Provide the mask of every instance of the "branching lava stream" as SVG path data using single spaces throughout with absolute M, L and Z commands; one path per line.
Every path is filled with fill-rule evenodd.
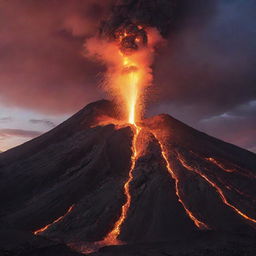
M 228 206 L 235 212 L 245 219 L 253 223 L 256 223 L 256 220 L 244 213 L 229 202 L 228 200 L 221 189 L 216 183 L 211 180 L 204 174 L 198 169 L 191 166 L 187 164 L 183 158 L 182 158 L 179 153 L 177 158 L 184 168 L 188 170 L 198 174 L 200 176 L 209 184 L 216 190 L 224 204 L 225 204 Z
M 179 185 L 179 180 L 175 173 L 172 169 L 168 159 L 168 155 L 163 145 L 157 137 L 156 134 L 153 133 L 155 138 L 157 140 L 161 150 L 161 154 L 165 162 L 167 170 L 175 182 L 175 186 L 176 194 L 178 198 L 178 200 L 182 205 L 185 211 L 190 218 L 199 229 L 209 229 L 209 227 L 203 222 L 197 219 L 191 211 L 187 208 L 186 204 L 182 201 L 180 193 L 178 183 Z

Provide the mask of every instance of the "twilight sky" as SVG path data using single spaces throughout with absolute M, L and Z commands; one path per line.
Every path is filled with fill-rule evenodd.
M 188 124 L 204 132 L 252 151 L 256 152 L 256 15 L 256 2 L 252 0 L 192 0 L 180 0 L 180 5 L 165 47 L 159 50 L 154 67 L 154 84 L 152 88 L 154 97 L 149 101 L 147 115 L 157 114 L 162 112 L 167 113 Z M 0 150 L 5 150 L 35 137 L 52 128 L 90 102 L 106 97 L 97 85 L 100 81 L 104 67 L 97 63 L 85 58 L 83 54 L 85 40 L 96 33 L 100 21 L 109 14 L 112 0 L 46 0 L 42 1 L 28 0 L 0 0 Z

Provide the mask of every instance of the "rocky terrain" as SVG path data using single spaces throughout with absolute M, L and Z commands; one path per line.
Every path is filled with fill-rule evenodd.
M 132 173 L 133 178 L 130 184 L 131 204 L 121 230 L 119 238 L 125 244 L 101 248 L 91 255 L 244 255 L 256 255 L 255 241 L 256 213 L 256 158 L 255 154 L 202 133 L 167 115 L 159 115 L 142 121 L 139 125 L 142 129 L 138 137 L 139 155 Z M 127 179 L 131 164 L 132 146 L 134 133 L 132 127 L 128 125 L 119 126 L 114 124 L 119 117 L 114 105 L 110 102 L 102 100 L 91 104 L 57 127 L 45 134 L 11 150 L 0 154 L 0 199 L 1 203 L 0 216 L 0 255 L 79 255 L 86 252 L 87 246 L 103 239 L 120 216 L 122 206 L 126 200 L 123 187 Z M 103 119 L 111 120 L 104 124 L 99 121 Z

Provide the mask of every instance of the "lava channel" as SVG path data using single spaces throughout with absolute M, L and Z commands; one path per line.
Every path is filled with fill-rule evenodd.
M 178 183 L 179 185 L 179 180 L 172 169 L 168 159 L 168 155 L 166 150 L 165 150 L 163 145 L 154 133 L 151 131 L 155 138 L 157 140 L 161 150 L 161 154 L 165 162 L 166 167 L 170 175 L 175 182 L 175 186 L 176 194 L 178 198 L 179 203 L 180 202 L 184 209 L 186 213 L 194 223 L 199 229 L 210 229 L 205 223 L 197 219 L 192 212 L 188 209 L 186 205 L 182 200 L 181 198 Z
M 199 170 L 187 164 L 183 158 L 181 157 L 179 153 L 177 153 L 177 158 L 181 164 L 184 168 L 197 174 L 201 177 L 206 181 L 216 190 L 224 204 L 225 204 L 228 206 L 235 212 L 245 219 L 255 224 L 256 222 L 256 220 L 252 218 L 247 215 L 230 203 L 228 201 L 226 197 L 221 189 L 217 184 L 212 181 L 204 174 Z
M 120 236 L 121 227 L 125 220 L 127 216 L 127 213 L 130 207 L 131 202 L 130 185 L 130 184 L 133 179 L 133 175 L 132 173 L 135 167 L 137 158 L 138 158 L 138 151 L 136 146 L 139 133 L 141 129 L 140 127 L 135 124 L 133 125 L 135 130 L 132 143 L 132 147 L 131 166 L 129 172 L 128 180 L 125 182 L 124 187 L 124 193 L 126 197 L 126 201 L 121 210 L 121 214 L 119 218 L 114 225 L 113 229 L 107 234 L 101 243 L 107 245 L 114 245 L 121 244 L 121 242 L 118 238 L 119 234 Z
M 198 157 L 203 160 L 205 160 L 216 166 L 220 169 L 227 173 L 235 173 L 244 176 L 248 178 L 255 178 L 255 176 L 251 173 L 247 171 L 248 172 L 240 172 L 239 170 L 235 169 L 226 168 L 221 162 L 211 157 L 206 158 L 202 157 L 198 154 L 197 154 L 192 151 L 189 152 L 191 153 L 197 157 Z M 228 185 L 221 179 L 217 177 L 216 177 L 221 184 L 227 189 L 240 195 L 251 199 L 251 200 L 256 201 L 256 197 L 255 199 L 253 196 L 239 190 L 239 189 L 232 185 L 228 184 Z M 210 171 L 208 168 L 206 169 L 209 171 Z
M 256 175 L 255 175 L 248 171 L 243 172 L 239 171 L 236 169 L 234 169 L 226 168 L 222 163 L 215 159 L 211 157 L 206 158 L 204 159 L 211 163 L 215 165 L 219 168 L 226 172 L 231 173 L 237 173 L 244 176 L 251 178 L 256 178 Z
M 53 223 L 48 224 L 45 226 L 33 232 L 33 234 L 37 235 L 43 232 L 48 229 L 48 228 L 54 224 L 59 222 L 64 218 L 71 212 L 74 207 L 74 205 L 73 205 L 69 207 L 67 212 L 62 216 L 61 216 L 52 222 Z

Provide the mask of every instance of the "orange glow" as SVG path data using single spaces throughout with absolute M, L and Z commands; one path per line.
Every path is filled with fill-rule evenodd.
M 253 174 L 245 170 L 243 171 L 245 172 L 240 171 L 236 169 L 232 169 L 225 167 L 222 163 L 215 159 L 211 157 L 207 158 L 204 159 L 214 164 L 224 171 L 230 173 L 239 173 L 241 175 L 252 178 L 256 178 L 256 175 Z
M 134 126 L 135 131 L 132 144 L 132 150 L 131 165 L 128 178 L 124 185 L 124 193 L 126 197 L 126 201 L 121 210 L 121 214 L 119 218 L 114 225 L 113 229 L 108 233 L 102 242 L 99 243 L 104 244 L 119 244 L 121 243 L 118 239 L 119 234 L 120 236 L 121 227 L 125 220 L 127 216 L 127 213 L 130 207 L 131 201 L 130 187 L 130 183 L 133 179 L 133 175 L 132 173 L 135 167 L 136 161 L 138 157 L 137 140 L 141 128 L 135 125 Z
M 51 226 L 56 223 L 61 221 L 62 219 L 68 215 L 68 213 L 70 213 L 74 207 L 74 205 L 73 205 L 69 207 L 67 212 L 62 216 L 61 216 L 55 220 L 51 223 L 33 232 L 36 236 L 37 235 L 43 232 L 49 228 Z
M 121 58 L 121 65 L 118 72 L 113 75 L 112 80 L 112 84 L 117 86 L 115 90 L 118 94 L 118 99 L 120 106 L 124 105 L 123 111 L 128 124 L 129 123 L 135 125 L 136 121 L 140 120 L 143 110 L 144 95 L 145 93 L 144 91 L 145 87 L 149 86 L 151 82 L 151 76 L 149 67 L 147 67 L 147 63 L 143 63 L 146 61 L 142 55 L 146 54 L 145 50 L 140 50 L 133 52 L 130 56 L 125 55 L 119 51 L 119 54 Z
M 127 127 L 127 122 L 122 121 L 106 115 L 99 115 L 101 116 L 97 116 L 97 117 L 93 122 L 90 127 L 93 128 L 100 126 L 114 125 L 114 129 L 117 130 Z
M 130 96 L 130 100 L 128 100 L 128 107 L 129 111 L 128 118 L 128 122 L 132 124 L 135 124 L 136 117 L 136 106 L 138 98 L 138 90 L 137 86 L 138 80 L 138 74 L 135 73 L 137 72 L 131 72 L 130 77 Z
M 146 89 L 152 84 L 152 71 L 151 66 L 153 62 L 155 53 L 154 49 L 157 44 L 162 42 L 163 40 L 158 31 L 152 28 L 145 28 L 148 40 L 146 44 L 142 43 L 140 37 L 134 39 L 137 44 L 137 48 L 135 49 L 127 47 L 127 52 L 121 50 L 120 42 L 127 36 L 126 30 L 118 33 L 117 41 L 108 41 L 97 37 L 87 40 L 85 47 L 86 47 L 86 55 L 102 62 L 105 64 L 107 69 L 102 86 L 104 90 L 108 92 L 115 101 L 122 112 L 123 117 L 122 119 L 133 125 L 141 119 L 144 111 L 147 91 Z
M 186 160 L 182 159 L 180 155 L 178 153 L 178 159 L 183 166 L 185 168 L 190 171 L 192 171 L 196 173 L 209 183 L 218 193 L 223 202 L 224 203 L 228 206 L 234 211 L 245 219 L 250 221 L 254 223 L 256 223 L 256 220 L 252 218 L 247 215 L 230 203 L 228 201 L 226 197 L 221 189 L 217 184 L 212 181 L 204 174 L 198 170 L 198 169 L 188 165 L 185 161 Z
M 121 88 L 120 88 L 126 106 L 126 110 L 128 118 L 128 123 L 135 125 L 139 110 L 137 107 L 138 102 L 141 96 L 141 86 L 143 74 L 143 70 L 139 70 L 139 64 L 134 61 L 131 60 L 128 56 L 124 56 L 124 55 L 120 53 L 123 58 L 123 71 L 120 75 L 120 84 Z
M 180 195 L 179 186 L 178 187 L 179 180 L 175 173 L 172 169 L 169 162 L 167 154 L 167 152 L 164 148 L 163 144 L 157 138 L 155 134 L 154 135 L 155 137 L 158 142 L 161 149 L 161 154 L 165 162 L 166 166 L 167 169 L 169 173 L 174 180 L 175 182 L 175 186 L 176 194 L 178 198 L 178 200 L 182 205 L 185 211 L 190 218 L 198 228 L 203 229 L 209 229 L 209 227 L 204 223 L 196 218 L 192 212 L 188 209 L 186 205 L 182 200 Z
M 231 173 L 235 172 L 237 170 L 224 168 L 224 166 L 216 160 L 214 158 L 210 157 L 208 158 L 206 158 L 204 159 L 210 162 L 211 162 L 216 165 L 221 169 L 226 172 Z

